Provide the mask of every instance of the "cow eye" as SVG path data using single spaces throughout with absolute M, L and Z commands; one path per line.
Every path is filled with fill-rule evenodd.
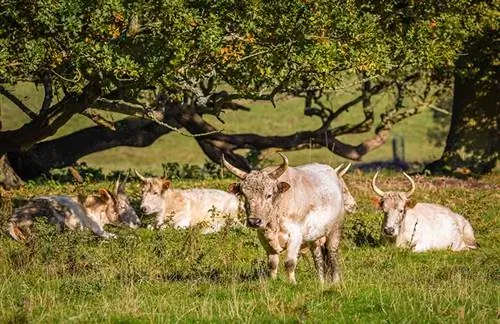
M 268 199 L 270 199 L 272 196 L 272 194 L 267 194 L 266 197 Z

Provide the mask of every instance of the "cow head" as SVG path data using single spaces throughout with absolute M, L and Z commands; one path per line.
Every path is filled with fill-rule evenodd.
M 385 192 L 376 186 L 376 181 L 379 171 L 377 171 L 372 180 L 372 188 L 379 197 L 378 204 L 384 213 L 384 220 L 382 226 L 382 230 L 383 234 L 389 237 L 396 237 L 399 233 L 400 225 L 404 218 L 407 209 L 414 208 L 415 202 L 409 199 L 415 190 L 415 184 L 413 180 L 410 176 L 403 172 L 404 176 L 411 182 L 411 188 L 409 192 L 397 191 L 391 191 Z
M 164 203 L 164 199 L 163 195 L 165 191 L 169 189 L 171 185 L 171 182 L 163 177 L 161 178 L 143 177 L 139 172 L 135 171 L 137 176 L 143 183 L 141 195 L 141 209 L 147 214 L 151 214 L 158 213 L 162 212 L 162 207 Z
M 253 170 L 249 174 L 235 167 L 229 163 L 222 157 L 222 161 L 225 167 L 232 173 L 242 180 L 238 184 L 233 184 L 230 188 L 231 192 L 241 194 L 245 200 L 245 208 L 247 215 L 247 224 L 249 227 L 262 228 L 266 228 L 273 219 L 277 213 L 276 208 L 276 202 L 280 197 L 280 195 L 288 190 L 290 186 L 287 182 L 279 181 L 280 176 L 284 174 L 288 167 L 288 158 L 284 155 L 280 153 L 284 163 L 272 171 L 259 171 Z
M 342 187 L 343 193 L 344 208 L 347 213 L 356 213 L 357 211 L 357 205 L 356 201 L 350 192 L 344 180 L 343 181 L 343 177 L 351 166 L 350 162 L 341 172 L 340 169 L 342 168 L 343 164 L 339 165 L 335 170 L 339 177 L 339 181 L 340 181 Z
M 119 216 L 120 222 L 126 224 L 133 229 L 138 228 L 141 224 L 141 222 L 135 211 L 132 207 L 129 200 L 128 196 L 125 191 L 125 187 L 129 174 L 125 178 L 121 183 L 119 176 L 115 185 L 114 195 L 117 205 Z
M 132 228 L 136 228 L 140 226 L 141 223 L 136 213 L 130 205 L 128 198 L 123 191 L 123 187 L 118 190 L 118 194 L 103 188 L 99 189 L 98 195 L 80 196 L 77 199 L 82 203 L 92 219 L 98 218 L 99 219 L 106 220 L 106 224 L 119 225 L 125 224 Z M 117 182 L 118 187 L 121 185 Z
M 108 189 L 100 188 L 97 195 L 79 196 L 78 198 L 85 208 L 87 212 L 92 219 L 97 219 L 106 220 L 106 223 L 111 224 L 118 224 L 120 217 L 118 208 L 118 204 L 115 196 Z

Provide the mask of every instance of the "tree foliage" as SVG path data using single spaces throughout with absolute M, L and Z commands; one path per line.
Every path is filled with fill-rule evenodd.
M 2 85 L 0 93 L 18 105 L 33 121 L 17 130 L 0 132 L 0 152 L 29 152 L 37 142 L 53 134 L 74 114 L 81 113 L 95 121 L 103 131 L 115 127 L 117 137 L 121 129 L 88 109 L 93 108 L 123 112 L 132 116 L 156 120 L 169 130 L 155 130 L 157 135 L 183 127 L 193 134 L 205 133 L 197 139 L 204 152 L 216 161 L 224 152 L 232 162 L 244 168 L 249 166 L 233 151 L 238 148 L 299 147 L 309 142 L 317 146 L 335 146 L 332 151 L 352 159 L 358 159 L 384 142 L 392 125 L 430 106 L 443 91 L 442 85 L 454 71 L 457 58 L 464 53 L 464 44 L 488 30 L 497 30 L 497 7 L 494 1 L 402 1 L 310 1 L 204 0 L 140 1 L 110 0 L 96 1 L 2 0 L 0 27 L 0 82 L 6 84 L 27 80 L 43 85 L 46 97 L 41 107 L 27 107 Z M 225 109 L 244 109 L 235 99 L 245 99 L 274 101 L 285 95 L 304 97 L 306 115 L 320 117 L 323 123 L 320 129 L 298 134 L 299 141 L 286 144 L 287 138 L 267 139 L 254 134 L 243 134 L 239 137 L 221 133 L 202 119 L 205 113 L 217 116 Z M 356 80 L 352 86 L 359 88 L 360 97 L 334 111 L 323 105 L 323 96 L 345 86 L 345 80 Z M 370 98 L 386 91 L 394 92 L 395 99 L 376 125 Z M 333 120 L 356 104 L 366 117 L 355 125 L 330 126 Z M 375 137 L 356 146 L 341 143 L 336 137 L 345 134 L 372 131 Z M 153 90 L 152 100 L 143 101 L 145 89 Z

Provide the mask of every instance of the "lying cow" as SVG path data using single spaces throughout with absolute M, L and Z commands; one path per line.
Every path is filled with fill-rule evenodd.
M 155 227 L 160 229 L 166 227 L 166 223 L 170 223 L 175 228 L 186 228 L 197 225 L 204 226 L 203 234 L 217 232 L 229 222 L 236 224 L 238 223 L 238 214 L 241 209 L 238 197 L 230 193 L 224 191 L 213 189 L 172 189 L 170 181 L 164 178 L 144 177 L 139 172 L 135 171 L 139 179 L 143 182 L 141 208 L 146 214 L 156 214 Z
M 441 205 L 428 203 L 414 203 L 410 198 L 415 190 L 415 184 L 412 178 L 403 172 L 404 176 L 410 181 L 412 187 L 409 192 L 395 192 L 391 191 L 385 192 L 376 186 L 377 171 L 372 180 L 372 188 L 379 197 L 378 205 L 383 211 L 385 216 L 382 227 L 382 231 L 384 235 L 390 238 L 395 238 L 395 244 L 399 247 L 408 247 L 417 252 L 421 252 L 434 249 L 450 249 L 454 251 L 459 251 L 472 249 L 476 249 L 477 245 L 474 236 L 473 230 L 469 222 L 462 216 Z
M 288 167 L 288 160 L 285 155 L 280 153 L 283 159 L 282 165 L 275 169 L 267 168 L 261 171 L 245 172 L 233 166 L 222 157 L 222 161 L 228 170 L 242 180 L 238 183 L 232 185 L 231 190 L 242 195 L 246 202 L 247 224 L 251 227 L 257 228 L 259 238 L 268 255 L 268 261 L 271 277 L 276 278 L 280 251 L 276 251 L 269 243 L 269 239 L 266 234 L 279 232 L 286 242 L 286 257 L 285 266 L 290 282 L 296 283 L 295 274 L 297 259 L 303 242 L 307 242 L 313 255 L 320 281 L 326 280 L 336 282 L 340 280 L 340 274 L 338 262 L 338 254 L 344 210 L 342 194 L 342 186 L 334 169 L 329 166 L 320 164 L 309 164 L 297 167 Z
M 27 204 L 14 210 L 14 212 L 9 224 L 9 234 L 16 240 L 20 241 L 26 239 L 22 229 L 28 229 L 33 224 L 35 217 L 43 215 L 61 231 L 67 226 L 70 230 L 88 228 L 97 235 L 104 238 L 114 238 L 117 236 L 104 230 L 104 225 L 108 224 L 115 225 L 125 224 L 132 228 L 136 228 L 140 226 L 140 221 L 134 210 L 130 205 L 128 198 L 124 190 L 126 179 L 123 183 L 118 179 L 114 193 L 106 189 L 100 189 L 98 195 L 93 195 L 73 197 L 62 195 L 43 196 L 30 199 Z

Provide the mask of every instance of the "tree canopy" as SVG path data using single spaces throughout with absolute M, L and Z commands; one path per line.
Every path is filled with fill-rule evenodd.
M 238 148 L 296 147 L 307 144 L 330 147 L 333 152 L 352 159 L 358 159 L 384 142 L 392 125 L 432 105 L 450 83 L 458 58 L 465 53 L 465 43 L 499 27 L 496 1 L 315 1 L 303 0 L 281 1 L 231 0 L 205 1 L 126 1 L 114 0 L 92 1 L 47 1 L 3 0 L 0 15 L 0 83 L 9 84 L 28 80 L 44 86 L 45 98 L 41 107 L 28 107 L 4 86 L 0 85 L 0 93 L 16 104 L 32 120 L 19 129 L 0 131 L 0 155 L 12 151 L 25 157 L 36 153 L 38 142 L 53 134 L 75 114 L 83 114 L 97 123 L 100 130 L 89 130 L 104 138 L 122 139 L 117 145 L 145 145 L 150 142 L 137 143 L 129 139 L 135 132 L 147 132 L 153 140 L 162 134 L 184 127 L 191 134 L 203 135 L 196 138 L 207 155 L 217 161 L 224 152 L 235 165 L 248 169 L 246 162 L 233 151 Z M 202 119 L 205 114 L 218 116 L 224 109 L 246 109 L 236 100 L 243 99 L 274 101 L 285 95 L 304 97 L 306 115 L 320 117 L 322 128 L 287 136 L 263 137 L 256 134 L 223 134 Z M 351 80 L 353 86 L 359 88 L 360 97 L 334 111 L 323 105 L 323 96 L 345 85 L 345 80 Z M 386 91 L 394 92 L 394 105 L 388 108 L 376 124 L 370 98 Z M 355 104 L 364 111 L 364 119 L 357 124 L 332 127 L 331 122 Z M 374 131 L 374 138 L 353 146 L 341 142 L 335 137 L 344 134 Z M 115 111 L 137 117 L 114 123 L 106 121 L 95 109 Z M 143 100 L 145 91 L 154 93 L 148 100 Z M 57 165 L 56 154 L 46 164 Z M 104 143 L 91 151 L 111 147 Z M 56 141 L 51 148 L 58 150 Z

